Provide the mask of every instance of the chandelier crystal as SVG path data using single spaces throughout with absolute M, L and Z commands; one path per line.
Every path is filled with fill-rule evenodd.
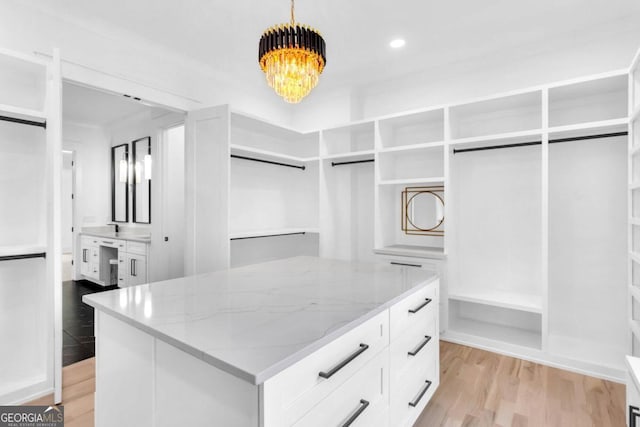
M 299 103 L 317 85 L 320 75 L 323 71 L 326 63 L 326 44 L 319 32 L 305 25 L 301 25 L 295 22 L 294 13 L 294 0 L 291 0 L 291 22 L 287 24 L 281 24 L 266 30 L 261 37 L 259 45 L 259 64 L 266 76 L 267 81 L 270 87 L 288 103 Z

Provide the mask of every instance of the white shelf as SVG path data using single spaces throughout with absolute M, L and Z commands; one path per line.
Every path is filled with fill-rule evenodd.
M 636 226 L 640 226 L 640 218 L 634 217 L 633 217 L 629 219 L 629 223 L 632 225 Z
M 629 119 L 630 121 L 634 121 L 640 117 L 640 105 L 639 105 L 635 107 Z
M 281 229 L 261 230 L 252 231 L 234 232 L 229 234 L 229 239 L 241 239 L 263 237 L 268 237 L 272 236 L 274 237 L 282 235 L 289 235 L 305 233 L 319 233 L 319 229 L 315 228 L 289 228 L 285 229 Z
M 264 160 L 285 161 L 303 163 L 313 162 L 318 160 L 318 157 L 299 157 L 272 151 L 259 149 L 247 146 L 236 144 L 230 144 L 231 154 L 236 155 L 257 157 Z
M 640 339 L 640 326 L 639 322 L 632 320 L 630 320 L 629 323 L 630 328 L 632 332 L 639 341 Z
M 536 332 L 519 328 L 511 327 L 485 322 L 460 318 L 450 319 L 449 326 L 449 330 L 441 338 L 447 340 L 450 335 L 452 339 L 458 338 L 462 338 L 463 340 L 473 342 L 478 337 L 518 346 L 536 349 L 541 349 L 541 334 Z M 458 335 L 462 335 L 462 337 L 455 337 Z M 465 335 L 469 337 L 465 340 Z
M 40 122 L 46 122 L 46 115 L 44 111 L 34 110 L 22 108 L 4 104 L 0 104 L 0 115 L 6 116 L 18 119 Z
M 640 288 L 639 288 L 636 286 L 631 285 L 630 287 L 629 285 L 629 292 L 632 297 L 637 301 L 640 302 Z
M 629 256 L 631 259 L 633 261 L 639 264 L 640 264 L 640 253 L 632 252 L 631 253 L 630 251 Z
M 455 147 L 464 146 L 475 144 L 481 145 L 482 144 L 499 142 L 504 144 L 513 143 L 528 142 L 534 137 L 540 138 L 542 134 L 542 129 L 534 129 L 530 130 L 495 134 L 475 137 L 460 138 L 451 140 L 450 144 Z
M 40 253 L 46 253 L 47 249 L 46 245 L 38 244 L 33 245 L 27 245 L 5 246 L 0 246 L 0 256 L 19 256 Z
M 380 153 L 386 153 L 403 151 L 407 151 L 427 149 L 434 148 L 443 147 L 445 143 L 442 141 L 434 142 L 422 143 L 407 145 L 402 145 L 384 148 L 379 150 Z
M 634 182 L 629 185 L 629 190 L 635 190 L 640 189 L 640 182 Z
M 526 294 L 504 291 L 489 289 L 483 289 L 479 290 L 471 289 L 450 289 L 448 295 L 449 299 L 493 306 L 535 313 L 542 313 L 542 297 L 538 295 Z
M 640 153 L 640 145 L 636 147 L 631 149 L 629 152 L 630 156 L 634 156 Z
M 548 129 L 549 134 L 553 134 L 575 132 L 586 130 L 596 130 L 604 132 L 626 131 L 629 120 L 625 116 L 624 118 L 620 118 L 600 121 L 588 122 L 576 124 L 560 126 L 550 127 Z
M 387 255 L 419 258 L 432 259 L 445 259 L 446 257 L 443 248 L 411 245 L 391 245 L 380 248 L 374 248 L 374 253 L 381 255 Z
M 432 177 L 430 178 L 422 178 L 402 179 L 386 180 L 382 180 L 377 183 L 380 185 L 398 185 L 421 184 L 444 184 L 444 177 Z
M 364 156 L 371 156 L 375 154 L 375 150 L 371 149 L 372 150 L 365 150 L 335 154 L 323 156 L 322 159 L 327 160 L 341 160 L 339 159 L 351 160 L 354 158 Z

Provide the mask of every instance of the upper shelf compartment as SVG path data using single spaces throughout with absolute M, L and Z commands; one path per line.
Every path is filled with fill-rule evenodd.
M 321 154 L 326 157 L 335 157 L 335 155 L 351 153 L 370 152 L 374 151 L 375 131 L 374 122 L 364 122 L 346 126 L 334 128 L 323 131 L 322 136 L 322 147 Z
M 0 79 L 2 91 L 2 99 L 0 107 L 0 115 L 26 120 L 42 122 L 45 117 L 46 79 L 47 68 L 44 62 L 22 55 L 12 53 L 8 55 L 0 55 Z
M 444 140 L 444 109 L 439 109 L 379 120 L 381 144 L 382 150 L 401 150 L 406 148 L 419 147 L 431 143 L 436 143 Z
M 451 139 L 462 139 L 514 133 L 539 129 L 542 125 L 542 91 L 536 91 L 507 96 L 451 107 Z
M 549 127 L 555 127 L 564 126 L 626 118 L 628 110 L 628 78 L 627 74 L 623 74 L 593 80 L 549 88 Z
M 304 134 L 236 112 L 231 112 L 231 139 L 232 151 L 244 155 L 253 153 L 259 156 L 274 160 L 285 160 L 303 162 L 317 160 L 318 156 L 318 132 Z

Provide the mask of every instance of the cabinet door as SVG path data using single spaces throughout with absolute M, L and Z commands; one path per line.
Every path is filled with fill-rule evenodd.
M 139 255 L 133 254 L 127 254 L 127 267 L 128 271 L 127 284 L 129 286 L 133 286 L 141 284 L 147 283 L 146 264 L 146 256 Z

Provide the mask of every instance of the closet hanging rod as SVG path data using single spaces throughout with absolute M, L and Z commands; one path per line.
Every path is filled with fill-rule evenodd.
M 240 237 L 230 238 L 230 240 L 239 240 L 252 239 L 270 237 L 286 236 L 295 235 L 304 235 L 307 233 L 303 231 L 304 232 L 294 232 L 288 233 L 272 234 L 264 235 L 252 236 Z
M 360 160 L 341 162 L 332 162 L 331 165 L 333 167 L 343 165 L 357 164 L 364 163 L 374 162 L 376 160 L 374 159 L 369 159 L 365 160 Z
M 573 137 L 561 138 L 549 140 L 549 144 L 558 143 L 570 142 L 595 139 L 609 138 L 628 135 L 627 130 L 622 132 L 608 133 Z M 497 145 L 493 146 L 469 148 L 465 149 L 454 149 L 453 154 L 468 152 L 489 150 L 507 148 L 522 147 L 524 146 L 541 145 L 543 141 L 531 141 L 531 142 Z
M 0 121 L 5 121 L 10 122 L 27 125 L 39 127 L 46 129 L 46 121 L 44 122 L 40 122 L 23 119 L 16 118 L 7 116 L 1 116 L 0 114 Z
M 231 154 L 230 157 L 245 160 L 258 162 L 288 167 L 304 170 L 306 169 L 306 166 L 293 165 L 261 159 L 259 159 L 248 157 Z
M 42 252 L 43 253 L 34 253 L 15 255 L 10 255 L 0 256 L 0 261 L 4 261 L 19 260 L 23 259 L 42 258 L 46 258 L 46 253 Z

